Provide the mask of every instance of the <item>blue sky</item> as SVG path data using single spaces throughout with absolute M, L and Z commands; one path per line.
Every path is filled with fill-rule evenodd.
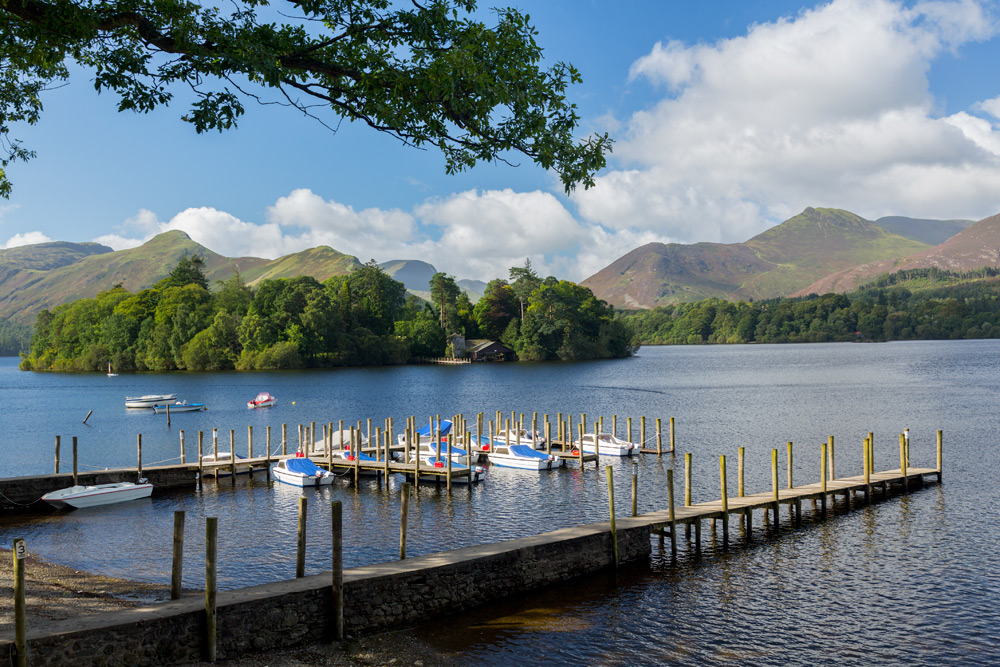
M 439 153 L 414 150 L 363 126 L 344 123 L 335 134 L 287 109 L 252 105 L 234 132 L 199 135 L 179 119 L 186 109 L 180 104 L 143 115 L 116 113 L 114 95 L 95 93 L 88 72 L 78 71 L 66 86 L 47 92 L 41 123 L 13 130 L 39 157 L 7 169 L 16 189 L 8 201 L 0 201 L 0 247 L 50 240 L 99 241 L 118 249 L 137 245 L 163 230 L 180 229 L 214 251 L 231 256 L 277 256 L 324 244 L 367 260 L 422 259 L 459 278 L 491 279 L 529 257 L 542 273 L 580 281 L 638 245 L 650 242 L 741 242 L 810 206 L 841 207 L 873 220 L 884 215 L 978 219 L 1000 212 L 1000 9 L 996 1 L 891 2 L 887 0 L 838 0 L 820 3 L 758 1 L 694 3 L 651 0 L 546 0 L 513 4 L 531 15 L 548 59 L 573 62 L 585 79 L 568 93 L 579 108 L 584 133 L 609 131 L 617 144 L 595 188 L 566 197 L 556 178 L 522 159 L 521 166 L 485 165 L 448 177 Z

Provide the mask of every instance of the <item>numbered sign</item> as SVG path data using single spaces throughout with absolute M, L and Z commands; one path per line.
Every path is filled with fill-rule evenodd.
M 14 552 L 17 559 L 19 560 L 23 559 L 27 557 L 26 544 L 23 540 L 16 540 L 14 543 Z

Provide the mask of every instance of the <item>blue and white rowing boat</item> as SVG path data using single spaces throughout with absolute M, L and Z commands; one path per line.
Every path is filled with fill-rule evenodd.
M 334 480 L 334 473 L 320 468 L 310 459 L 301 457 L 282 460 L 271 469 L 275 477 L 281 482 L 292 485 L 302 487 L 328 485 L 332 484 Z

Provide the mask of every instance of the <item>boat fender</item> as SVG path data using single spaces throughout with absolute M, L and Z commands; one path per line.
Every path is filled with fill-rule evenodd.
M 573 449 L 572 451 L 572 455 L 575 456 L 579 456 L 580 453 L 579 449 Z
M 438 461 L 434 463 L 434 467 L 442 468 L 446 465 L 443 462 L 439 461 Z
M 355 459 L 354 455 L 352 454 L 348 454 L 346 457 L 347 460 L 352 461 Z
M 490 445 L 486 444 L 487 445 L 482 445 L 481 450 L 485 452 L 489 452 L 490 450 Z

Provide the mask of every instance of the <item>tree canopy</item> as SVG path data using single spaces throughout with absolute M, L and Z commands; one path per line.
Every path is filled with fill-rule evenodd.
M 0 195 L 9 196 L 11 185 L 4 169 L 12 160 L 28 160 L 34 154 L 9 134 L 12 123 L 37 123 L 43 110 L 41 93 L 54 83 L 67 80 L 73 62 L 93 71 L 95 89 L 118 94 L 120 111 L 146 112 L 171 102 L 178 88 L 193 91 L 193 102 L 182 118 L 200 132 L 232 128 L 244 112 L 246 100 L 287 105 L 334 130 L 341 119 L 361 122 L 414 147 L 432 146 L 443 152 L 448 174 L 463 170 L 481 161 L 511 161 L 518 153 L 559 174 L 567 193 L 580 183 L 589 188 L 613 144 L 607 134 L 580 139 L 574 135 L 579 122 L 576 107 L 565 98 L 568 86 L 581 80 L 579 72 L 567 62 L 542 67 L 543 52 L 527 15 L 511 8 L 493 10 L 492 24 L 477 20 L 477 0 L 431 0 L 402 4 L 387 0 L 298 0 L 278 4 L 263 0 L 237 0 L 223 4 L 173 0 L 1 0 L 0 5 Z

